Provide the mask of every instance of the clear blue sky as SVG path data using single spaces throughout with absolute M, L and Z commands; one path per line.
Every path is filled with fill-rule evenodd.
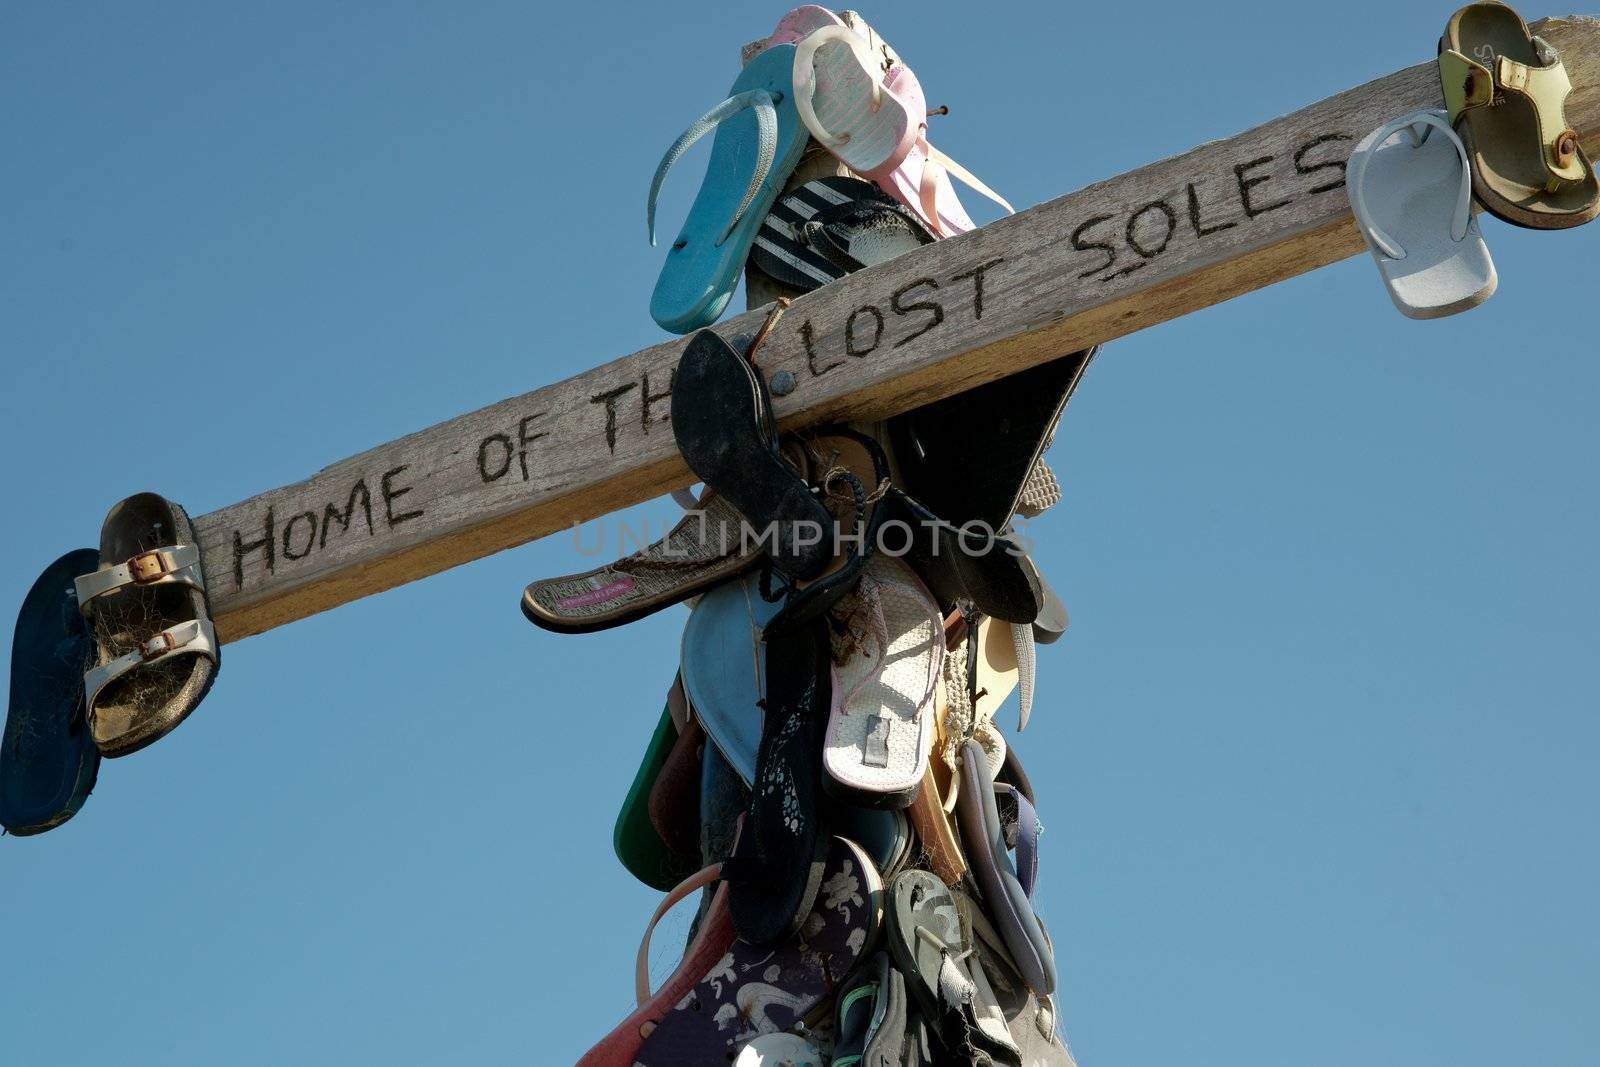
M 1600 1037 L 1600 802 L 1597 798 L 1597 355 L 1592 326 L 1600 229 L 1537 235 L 1485 219 L 1502 287 L 1483 309 L 1433 324 L 1402 320 L 1362 257 L 1111 344 L 1086 378 L 1051 456 L 1067 501 L 1034 526 L 1039 560 L 1075 618 L 1069 638 L 1044 652 L 1034 723 L 1020 741 L 1047 823 L 1041 901 L 1060 953 L 1064 1028 L 1085 1067 L 1595 1064 Z M 731 82 L 740 43 L 765 33 L 784 5 L 214 4 L 0 6 L 0 430 L 10 502 L 0 529 L 0 606 L 9 617 L 42 564 L 95 538 L 107 505 L 152 488 L 202 514 L 409 431 L 562 377 L 660 339 L 646 306 L 662 253 L 645 245 L 644 194 L 660 151 Z M 0 1064 L 568 1064 L 628 1008 L 635 941 L 656 899 L 612 858 L 610 826 L 673 674 L 682 611 L 599 635 L 560 638 L 531 628 L 516 607 L 527 580 L 587 565 L 558 536 L 229 647 L 217 689 L 189 722 L 155 748 L 103 766 L 99 788 L 74 822 L 37 840 L 0 839 Z M 1022 207 L 1238 130 L 1431 55 L 1450 4 L 1357 0 L 1314 14 L 1241 3 L 951 5 L 880 0 L 864 10 L 953 112 L 934 129 L 940 144 Z M 699 171 L 692 160 L 671 181 L 662 216 L 675 227 Z M 171 391 L 134 392 L 153 370 Z

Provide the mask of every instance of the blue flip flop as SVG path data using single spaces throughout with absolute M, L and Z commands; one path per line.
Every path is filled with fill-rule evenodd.
M 766 49 L 747 64 L 723 101 L 691 125 L 664 155 L 651 184 L 647 207 L 651 244 L 655 244 L 655 202 L 667 172 L 693 143 L 714 129 L 716 133 L 706 174 L 683 228 L 669 251 L 651 298 L 650 311 L 656 322 L 671 333 L 685 334 L 712 324 L 726 308 L 759 228 L 805 150 L 809 136 L 795 108 L 792 81 L 795 46 L 783 43 Z
M 86 724 L 83 673 L 96 645 L 78 605 L 74 579 L 99 567 L 99 553 L 91 548 L 68 553 L 47 567 L 24 598 L 13 637 L 10 701 L 0 751 L 0 824 L 17 836 L 41 833 L 63 823 L 80 809 L 96 781 L 100 755 Z
M 766 696 L 764 686 L 766 653 L 760 632 L 781 606 L 761 597 L 758 575 L 752 574 L 723 584 L 704 594 L 695 606 L 684 629 L 681 650 L 681 678 L 692 708 L 710 739 L 747 786 L 754 781 L 763 721 L 759 702 Z

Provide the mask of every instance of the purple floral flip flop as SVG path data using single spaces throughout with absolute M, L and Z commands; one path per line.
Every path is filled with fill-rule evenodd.
M 775 945 L 762 948 L 737 939 L 726 954 L 653 1030 L 635 1055 L 635 1067 L 670 1067 L 731 1062 L 743 1046 L 761 1035 L 785 1031 L 802 1020 L 843 982 L 871 947 L 880 926 L 883 907 L 883 886 L 877 871 L 862 849 L 845 838 L 833 838 L 823 881 L 810 912 L 797 934 Z

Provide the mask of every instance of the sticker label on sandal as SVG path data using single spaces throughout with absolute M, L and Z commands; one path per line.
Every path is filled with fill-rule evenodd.
M 588 592 L 569 597 L 561 598 L 556 601 L 557 607 L 564 610 L 580 609 L 604 604 L 632 592 L 635 588 L 635 582 L 631 577 L 622 576 L 617 579 Z

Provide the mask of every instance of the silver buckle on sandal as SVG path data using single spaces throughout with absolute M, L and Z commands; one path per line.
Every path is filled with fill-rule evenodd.
M 160 658 L 173 651 L 178 647 L 177 640 L 170 631 L 165 631 L 156 635 L 139 646 L 139 651 L 143 662 L 148 662 Z
M 127 565 L 132 583 L 136 585 L 146 585 L 154 583 L 172 574 L 174 570 L 167 554 L 159 550 L 153 550 L 136 555 L 128 560 Z

